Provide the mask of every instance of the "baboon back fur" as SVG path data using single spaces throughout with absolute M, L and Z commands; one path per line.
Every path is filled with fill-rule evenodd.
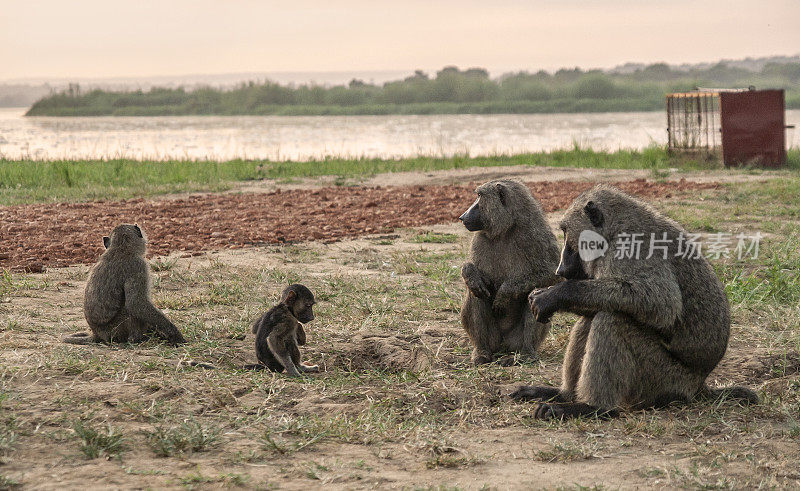
M 149 265 L 144 257 L 146 250 L 146 238 L 138 225 L 122 224 L 115 228 L 110 237 L 104 237 L 105 251 L 90 272 L 85 291 L 83 312 L 93 335 L 80 334 L 64 337 L 65 342 L 76 344 L 85 344 L 89 342 L 141 342 L 148 334 L 153 333 L 173 344 L 185 343 L 185 339 L 174 325 L 150 300 L 151 277 Z

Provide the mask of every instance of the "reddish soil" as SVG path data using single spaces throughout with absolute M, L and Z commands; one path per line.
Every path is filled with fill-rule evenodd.
M 326 241 L 369 234 L 388 232 L 395 228 L 454 222 L 474 199 L 474 185 L 439 185 L 432 186 L 370 187 L 332 187 L 313 190 L 295 189 L 270 193 L 194 195 L 180 199 L 105 201 L 78 203 L 39 204 L 0 207 L 0 267 L 39 272 L 45 268 L 94 262 L 103 250 L 101 237 L 108 234 L 117 223 L 139 223 L 149 236 L 149 252 L 153 255 L 163 255 L 176 251 L 195 252 L 212 249 L 238 248 L 256 244 L 321 240 Z M 653 182 L 638 179 L 614 184 L 627 192 L 648 199 L 669 197 L 701 190 L 718 188 L 720 184 L 685 181 Z M 547 212 L 564 208 L 593 183 L 560 181 L 527 183 Z

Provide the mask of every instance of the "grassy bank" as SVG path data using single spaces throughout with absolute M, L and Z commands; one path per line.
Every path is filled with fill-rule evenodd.
M 320 161 L 280 162 L 247 160 L 215 161 L 196 161 L 80 160 L 68 161 L 0 160 L 0 204 L 5 205 L 36 202 L 131 198 L 183 192 L 228 190 L 236 182 L 265 179 L 289 180 L 306 177 L 337 176 L 344 178 L 365 177 L 387 172 L 428 171 L 480 167 L 519 165 L 608 169 L 651 169 L 655 171 L 672 167 L 688 169 L 708 168 L 714 164 L 671 158 L 664 149 L 655 147 L 639 151 L 633 150 L 606 152 L 578 149 L 519 155 L 480 157 L 459 156 L 442 158 L 426 157 L 392 160 L 368 159 L 328 159 Z M 800 150 L 791 150 L 789 161 L 789 168 L 800 169 Z

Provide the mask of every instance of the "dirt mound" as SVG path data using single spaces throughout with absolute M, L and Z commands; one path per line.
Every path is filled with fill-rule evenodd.
M 431 355 L 421 342 L 419 336 L 397 336 L 382 333 L 378 334 L 361 334 L 354 336 L 350 342 L 351 349 L 333 359 L 328 363 L 334 366 L 340 366 L 352 371 L 365 370 L 383 370 L 392 372 L 409 371 L 421 371 L 431 367 Z
M 313 190 L 296 189 L 269 193 L 195 195 L 180 199 L 107 201 L 24 205 L 0 207 L 0 267 L 40 272 L 45 268 L 94 262 L 102 252 L 102 235 L 107 235 L 116 224 L 124 222 L 138 223 L 149 234 L 151 255 L 164 255 L 177 251 L 193 252 L 225 248 L 239 248 L 255 244 L 331 240 L 389 231 L 396 228 L 454 222 L 474 199 L 474 186 L 443 185 L 438 186 L 368 187 L 332 187 Z M 718 188 L 719 184 L 682 181 L 652 182 L 640 179 L 616 183 L 621 189 L 644 198 L 659 198 L 706 189 Z M 591 187 L 593 183 L 557 181 L 528 183 L 547 212 L 564 208 L 580 193 Z

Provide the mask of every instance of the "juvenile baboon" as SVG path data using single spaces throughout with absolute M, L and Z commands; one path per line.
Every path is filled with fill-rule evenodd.
M 472 361 L 475 365 L 492 362 L 501 353 L 516 352 L 530 359 L 538 357 L 537 351 L 549 329 L 549 323 L 536 322 L 528 307 L 526 297 L 534 288 L 552 285 L 558 280 L 554 272 L 558 259 L 558 244 L 545 218 L 540 205 L 523 183 L 513 180 L 494 180 L 476 188 L 477 200 L 460 218 L 467 230 L 477 232 L 472 240 L 468 262 L 462 266 L 462 276 L 468 288 L 461 314 L 462 324 L 473 344 Z
M 64 342 L 75 344 L 88 344 L 94 342 L 141 342 L 148 334 L 153 333 L 174 345 L 187 342 L 176 327 L 150 300 L 150 267 L 145 259 L 146 239 L 138 225 L 122 224 L 113 229 L 110 237 L 102 237 L 106 249 L 90 272 L 85 291 L 83 312 L 92 333 L 79 333 L 62 338 Z
M 314 316 L 312 307 L 316 303 L 312 292 L 302 284 L 292 284 L 285 288 L 281 294 L 280 302 L 264 314 L 253 324 L 252 331 L 256 334 L 255 345 L 257 358 L 263 366 L 251 365 L 245 368 L 261 368 L 265 367 L 276 372 L 281 372 L 285 369 L 289 376 L 300 376 L 300 372 L 318 372 L 319 368 L 315 365 L 308 365 L 301 363 L 300 352 L 298 346 L 306 344 L 306 335 L 302 325 L 313 320 Z
M 566 237 L 557 273 L 568 280 L 546 289 L 533 291 L 529 298 L 531 308 L 538 321 L 547 322 L 556 311 L 568 311 L 582 316 L 572 330 L 563 365 L 561 388 L 521 386 L 511 397 L 519 399 L 541 401 L 534 414 L 540 418 L 560 418 L 594 414 L 608 417 L 617 416 L 619 409 L 663 406 L 674 401 L 688 401 L 698 396 L 738 398 L 754 404 L 759 400 L 754 391 L 741 387 L 710 389 L 704 381 L 726 352 L 730 327 L 729 305 L 721 283 L 704 256 L 693 249 L 687 233 L 681 226 L 645 203 L 609 186 L 600 185 L 578 196 L 559 224 Z

